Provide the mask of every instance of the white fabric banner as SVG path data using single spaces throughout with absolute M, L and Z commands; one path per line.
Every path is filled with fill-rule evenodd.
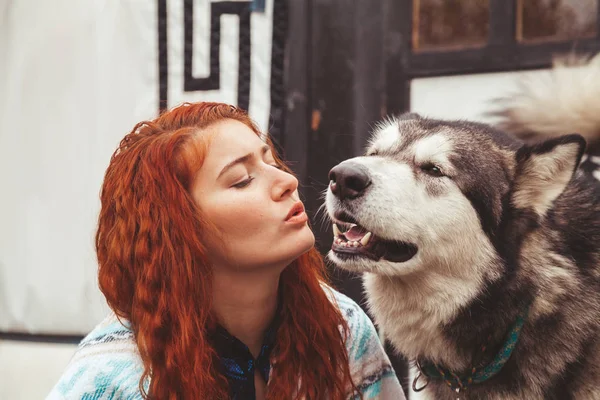
M 166 80 L 160 77 L 159 32 L 159 5 L 164 0 L 57 0 L 50 2 L 30 0 L 0 2 L 0 332 L 59 334 L 86 334 L 108 310 L 97 284 L 97 265 L 93 245 L 99 207 L 99 192 L 105 169 L 119 141 L 138 121 L 154 118 L 158 113 L 161 82 L 170 107 L 185 101 L 215 100 L 237 104 L 246 100 L 251 116 L 266 130 L 270 111 L 270 82 L 273 0 L 267 0 L 265 13 L 251 12 L 248 25 L 243 13 L 235 12 L 250 6 L 250 2 L 226 2 L 166 0 L 166 64 L 161 67 L 167 70 Z M 185 59 L 184 21 L 187 17 L 193 32 L 191 80 L 201 81 L 211 90 L 184 91 Z M 238 86 L 239 62 L 244 59 L 239 53 L 239 42 L 249 35 L 252 45 L 244 77 L 249 77 L 241 91 Z M 219 79 L 211 78 L 211 30 L 216 21 L 220 22 L 220 34 L 212 39 L 219 47 Z M 222 15 L 210 18 L 216 3 Z M 189 4 L 193 4 L 193 16 L 189 16 Z

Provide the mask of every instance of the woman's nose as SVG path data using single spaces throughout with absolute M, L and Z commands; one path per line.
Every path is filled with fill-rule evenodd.
M 282 170 L 278 170 L 277 177 L 273 186 L 273 199 L 277 201 L 290 195 L 296 191 L 298 187 L 299 183 L 297 179 L 294 175 L 288 173 Z

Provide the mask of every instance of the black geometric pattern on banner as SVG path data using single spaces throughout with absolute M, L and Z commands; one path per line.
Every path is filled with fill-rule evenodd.
M 238 14 L 240 21 L 238 88 L 238 106 L 247 110 L 249 106 L 251 69 L 250 65 L 251 43 L 251 30 L 250 21 L 251 7 L 249 2 L 220 2 L 211 4 L 210 75 L 206 78 L 196 78 L 192 77 L 193 25 L 193 0 L 184 0 L 184 90 L 188 91 L 219 89 L 220 61 L 219 57 L 220 31 L 220 15 L 227 14 Z M 288 32 L 288 0 L 274 0 L 273 11 L 273 23 L 271 66 L 270 99 L 271 104 L 269 126 L 269 132 L 277 147 L 282 148 L 284 138 L 285 104 L 286 92 L 284 74 L 284 61 Z M 169 108 L 168 95 L 168 49 L 167 0 L 157 0 L 158 61 L 159 81 L 159 113 Z
M 193 91 L 216 90 L 220 88 L 220 72 L 221 64 L 220 59 L 221 27 L 220 16 L 227 14 L 239 15 L 238 83 L 237 104 L 240 108 L 247 110 L 249 106 L 251 69 L 250 59 L 251 49 L 251 28 L 250 24 L 251 2 L 232 1 L 228 2 L 211 2 L 210 21 L 210 75 L 205 78 L 197 78 L 192 75 L 192 68 L 194 36 L 194 21 L 193 17 L 194 5 L 194 0 L 184 0 L 184 91 L 189 92 Z
M 270 105 L 269 134 L 278 149 L 279 154 L 282 154 L 285 124 L 285 106 L 286 90 L 284 82 L 284 61 L 286 45 L 288 33 L 288 0 L 274 0 L 273 11 L 271 69 L 270 94 Z

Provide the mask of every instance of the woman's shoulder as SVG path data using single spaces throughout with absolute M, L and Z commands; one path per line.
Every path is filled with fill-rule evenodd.
M 387 399 L 401 400 L 405 398 L 401 386 L 387 354 L 384 349 L 375 326 L 369 317 L 357 303 L 349 297 L 328 286 L 323 286 L 333 304 L 337 305 L 348 325 L 348 335 L 346 341 L 346 346 L 352 378 L 357 387 L 362 392 L 364 400 Z
M 80 343 L 75 353 L 58 382 L 48 396 L 46 400 L 65 399 L 97 398 L 116 399 L 143 399 L 139 390 L 139 383 L 143 370 L 143 365 L 131 330 L 127 322 L 118 320 L 115 315 L 110 315 L 90 332 Z

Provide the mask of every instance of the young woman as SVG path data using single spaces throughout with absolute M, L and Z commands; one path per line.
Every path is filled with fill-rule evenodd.
M 330 288 L 325 280 L 323 260 L 313 246 L 314 238 L 297 191 L 298 181 L 276 155 L 272 145 L 242 110 L 220 103 L 185 104 L 169 111 L 152 121 L 138 123 L 124 139 L 110 161 L 101 193 L 101 209 L 96 240 L 100 287 L 114 313 L 84 338 L 68 368 L 48 398 L 53 399 L 333 399 L 403 399 L 402 390 L 370 320 L 353 301 Z

